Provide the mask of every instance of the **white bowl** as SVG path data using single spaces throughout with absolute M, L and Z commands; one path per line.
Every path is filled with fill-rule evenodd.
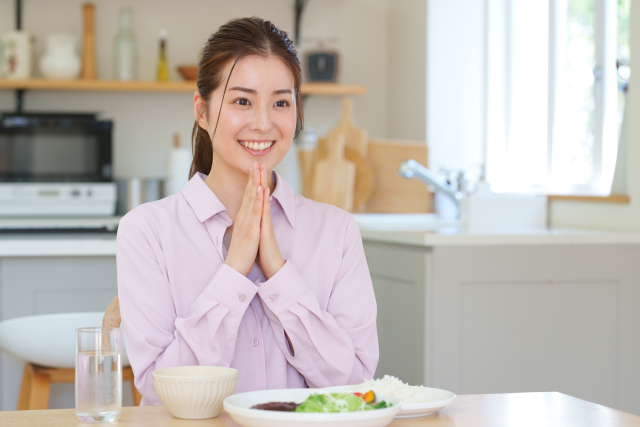
M 310 395 L 314 393 L 324 393 L 323 389 L 304 389 L 266 390 L 242 393 L 227 397 L 224 401 L 224 408 L 230 415 L 235 422 L 244 427 L 297 427 L 301 426 L 318 427 L 383 427 L 389 424 L 401 409 L 401 400 L 390 396 L 380 395 L 376 397 L 394 405 L 387 408 L 365 411 L 333 413 L 318 413 L 286 412 L 251 409 L 251 407 L 257 404 L 276 401 L 301 403 Z
M 222 408 L 222 403 L 225 398 L 232 394 L 235 389 L 238 371 L 232 368 L 208 366 L 186 366 L 182 367 L 172 367 L 155 370 L 152 374 L 155 390 L 161 400 L 174 417 L 185 419 L 206 419 L 216 417 Z
M 74 368 L 76 361 L 76 329 L 81 328 L 102 326 L 104 312 L 88 312 L 84 313 L 70 313 L 37 315 L 15 318 L 0 322 L 0 349 L 10 353 L 20 359 L 42 366 L 58 368 Z M 121 359 L 123 367 L 130 366 L 124 346 L 124 339 L 122 339 L 122 352 Z

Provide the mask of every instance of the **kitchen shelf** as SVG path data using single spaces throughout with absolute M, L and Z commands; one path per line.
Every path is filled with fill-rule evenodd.
M 627 195 L 613 194 L 609 196 L 587 196 L 565 195 L 549 195 L 548 198 L 549 201 L 563 201 L 586 202 L 606 203 L 629 204 L 630 202 L 630 197 Z
M 18 80 L 0 79 L 0 89 L 25 90 L 96 91 L 139 92 L 194 92 L 197 84 L 193 81 L 171 81 L 167 82 L 141 81 L 126 82 L 120 81 L 83 79 L 71 80 L 34 79 Z M 304 83 L 302 87 L 302 95 L 316 95 L 335 96 L 358 95 L 366 93 L 366 87 L 361 85 L 346 85 L 331 83 Z

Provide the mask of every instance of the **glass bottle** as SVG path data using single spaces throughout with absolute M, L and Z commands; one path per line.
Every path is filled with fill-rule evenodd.
M 132 28 L 132 11 L 128 8 L 121 8 L 119 14 L 119 29 L 115 38 L 114 49 L 115 56 L 114 61 L 114 76 L 115 80 L 130 81 L 137 79 L 137 47 Z
M 168 64 L 166 52 L 166 44 L 168 35 L 167 31 L 163 29 L 159 33 L 160 45 L 156 81 L 169 81 L 170 77 Z

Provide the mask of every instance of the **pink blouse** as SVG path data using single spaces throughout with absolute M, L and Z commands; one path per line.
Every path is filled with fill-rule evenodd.
M 205 175 L 196 174 L 181 192 L 158 201 L 141 205 L 122 218 L 117 234 L 117 265 L 118 291 L 127 351 L 135 377 L 135 383 L 146 405 L 162 405 L 153 387 L 152 372 L 156 369 L 174 366 L 203 365 L 233 367 L 239 371 L 235 393 L 255 390 L 284 388 L 321 387 L 360 383 L 373 377 L 379 358 L 376 324 L 376 301 L 358 227 L 352 215 L 338 208 L 312 201 L 294 193 L 290 186 L 274 171 L 276 186 L 271 199 L 272 222 L 285 265 L 267 281 L 256 262 L 247 277 L 223 263 L 227 251 L 223 243 L 224 232 L 232 223 L 224 206 L 204 182 Z

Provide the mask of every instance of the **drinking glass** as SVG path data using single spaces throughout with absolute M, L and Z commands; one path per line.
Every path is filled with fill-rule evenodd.
M 75 387 L 76 413 L 81 422 L 112 422 L 119 418 L 122 407 L 122 377 L 121 356 L 122 348 L 120 328 L 96 327 L 82 328 L 76 330 L 76 364 Z

